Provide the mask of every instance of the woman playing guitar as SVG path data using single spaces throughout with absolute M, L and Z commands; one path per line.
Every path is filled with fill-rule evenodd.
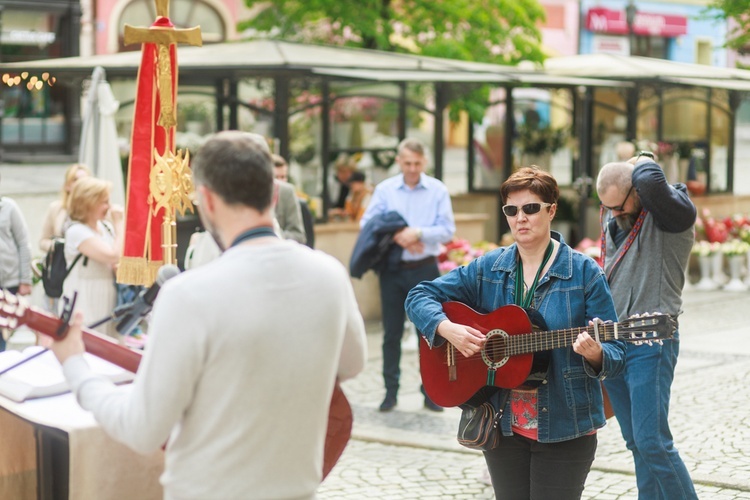
M 450 342 L 454 366 L 448 372 L 453 384 L 459 385 L 472 377 L 461 374 L 464 363 L 480 354 L 484 356 L 486 383 L 467 403 L 473 407 L 492 397 L 504 412 L 499 424 L 502 435 L 497 446 L 484 452 L 497 498 L 537 498 L 576 499 L 580 497 L 596 448 L 596 430 L 605 424 L 600 379 L 620 372 L 624 365 L 625 344 L 619 340 L 603 343 L 585 331 L 573 337 L 573 343 L 539 354 L 517 383 L 504 384 L 495 380 L 495 375 L 509 359 L 506 355 L 494 356 L 488 344 L 505 338 L 507 333 L 532 333 L 532 323 L 544 322 L 549 329 L 567 329 L 618 319 L 603 272 L 594 260 L 570 248 L 558 233 L 550 231 L 556 213 L 559 191 L 556 180 L 548 173 L 534 166 L 517 170 L 502 184 L 503 211 L 515 240 L 512 245 L 495 250 L 431 282 L 423 282 L 411 291 L 406 302 L 407 313 L 431 347 Z M 485 327 L 450 309 L 449 301 L 460 302 L 481 313 L 489 313 L 500 308 L 499 318 L 507 317 L 509 324 L 503 327 Z M 440 405 L 451 397 L 435 393 L 428 395 Z M 533 312 L 530 321 L 517 307 Z M 428 390 L 427 379 L 424 363 L 422 377 Z

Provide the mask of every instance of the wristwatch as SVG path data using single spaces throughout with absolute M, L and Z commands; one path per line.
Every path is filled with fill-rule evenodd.
M 643 157 L 647 157 L 651 159 L 651 160 L 655 160 L 655 154 L 649 151 L 640 151 L 637 153 L 636 160 L 636 164 L 640 158 Z
M 417 239 L 421 241 L 423 234 L 423 232 L 421 228 L 417 228 L 416 230 L 417 234 Z

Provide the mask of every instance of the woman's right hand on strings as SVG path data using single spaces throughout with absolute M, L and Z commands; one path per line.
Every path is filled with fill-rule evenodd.
M 479 352 L 485 344 L 486 338 L 484 334 L 477 329 L 464 325 L 454 323 L 449 320 L 444 320 L 438 326 L 436 333 L 447 340 L 467 358 Z

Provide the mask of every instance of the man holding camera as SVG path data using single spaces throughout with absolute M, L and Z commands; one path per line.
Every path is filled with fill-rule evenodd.
M 597 181 L 597 190 L 601 203 L 602 236 L 601 247 L 601 261 L 608 279 L 619 319 L 623 320 L 633 315 L 660 312 L 669 314 L 676 320 L 681 311 L 685 271 L 693 244 L 696 209 L 689 197 L 684 184 L 670 185 L 651 152 L 642 152 L 627 162 L 608 163 L 601 168 Z M 670 395 L 679 349 L 679 334 L 675 331 L 674 340 L 667 340 L 661 345 L 627 345 L 626 367 L 622 374 L 604 381 L 623 436 L 634 457 L 640 499 L 697 499 L 689 473 L 674 445 L 668 422 Z

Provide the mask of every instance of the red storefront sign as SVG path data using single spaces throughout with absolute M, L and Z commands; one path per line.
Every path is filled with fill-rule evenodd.
M 687 33 L 687 17 L 683 16 L 651 13 L 647 12 L 636 12 L 633 24 L 633 33 L 637 35 L 668 37 L 676 37 Z M 625 12 L 596 7 L 588 10 L 586 21 L 586 28 L 593 32 L 613 34 L 628 34 L 629 31 Z

